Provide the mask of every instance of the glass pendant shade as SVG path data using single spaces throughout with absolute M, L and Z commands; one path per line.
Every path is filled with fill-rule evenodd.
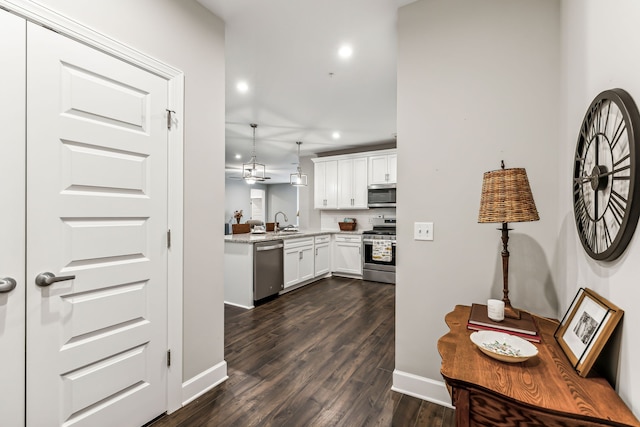
M 249 125 L 253 128 L 253 149 L 251 158 L 248 163 L 243 163 L 242 176 L 246 183 L 250 185 L 270 179 L 271 178 L 266 176 L 266 168 L 264 164 L 257 162 L 255 148 L 255 132 L 258 125 L 253 123 Z
M 290 184 L 297 187 L 308 186 L 308 176 L 302 173 L 302 170 L 300 164 L 300 145 L 302 144 L 301 140 L 296 142 L 298 149 L 298 159 L 297 172 L 290 174 Z

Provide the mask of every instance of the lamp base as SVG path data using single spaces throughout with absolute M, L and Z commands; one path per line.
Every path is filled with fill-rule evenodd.
M 508 318 L 517 319 L 519 320 L 521 318 L 521 314 L 519 309 L 513 307 L 508 303 L 505 304 L 504 313 L 504 317 Z

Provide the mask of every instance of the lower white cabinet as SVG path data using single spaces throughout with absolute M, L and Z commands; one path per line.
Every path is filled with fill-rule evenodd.
M 331 236 L 329 235 L 324 235 L 320 236 L 315 236 L 315 277 L 317 277 L 328 274 L 331 270 L 330 256 L 331 250 L 330 252 Z
M 284 285 L 285 289 L 307 280 L 312 279 L 315 273 L 314 266 L 314 237 L 307 237 L 309 238 L 291 239 L 284 240 Z
M 362 276 L 362 239 L 360 235 L 352 235 L 336 234 L 335 237 L 333 247 L 333 273 L 344 273 L 350 275 Z

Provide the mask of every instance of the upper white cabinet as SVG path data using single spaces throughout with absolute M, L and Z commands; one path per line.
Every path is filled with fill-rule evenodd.
M 338 188 L 338 208 L 353 209 L 367 209 L 367 157 L 360 158 L 351 158 L 338 160 L 338 172 L 337 176 Z
M 368 171 L 368 184 L 380 184 L 397 183 L 397 155 L 393 149 L 393 153 L 380 154 L 369 156 Z
M 318 161 L 314 158 L 314 207 L 317 209 L 337 209 L 338 207 L 337 191 L 338 187 L 338 162 L 335 160 L 330 160 Z
M 389 149 L 370 152 L 324 157 L 312 159 L 314 163 L 314 208 L 319 209 L 367 209 L 367 186 L 373 184 L 382 184 L 397 183 L 397 158 L 396 149 Z

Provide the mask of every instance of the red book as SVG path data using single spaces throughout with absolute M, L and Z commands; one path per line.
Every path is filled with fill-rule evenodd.
M 537 343 L 541 342 L 541 337 L 537 334 L 534 335 L 521 333 L 502 329 L 486 326 L 476 325 L 478 324 L 467 323 L 467 328 L 471 330 L 481 331 L 485 330 L 490 331 L 500 332 L 512 335 L 517 336 L 526 340 Z
M 531 314 L 525 311 L 521 311 L 521 319 L 514 319 L 505 317 L 503 321 L 497 322 L 490 319 L 487 314 L 487 306 L 480 304 L 472 304 L 471 310 L 468 323 L 475 325 L 493 329 L 504 332 L 512 332 L 531 335 L 539 335 L 537 326 L 533 317 Z

